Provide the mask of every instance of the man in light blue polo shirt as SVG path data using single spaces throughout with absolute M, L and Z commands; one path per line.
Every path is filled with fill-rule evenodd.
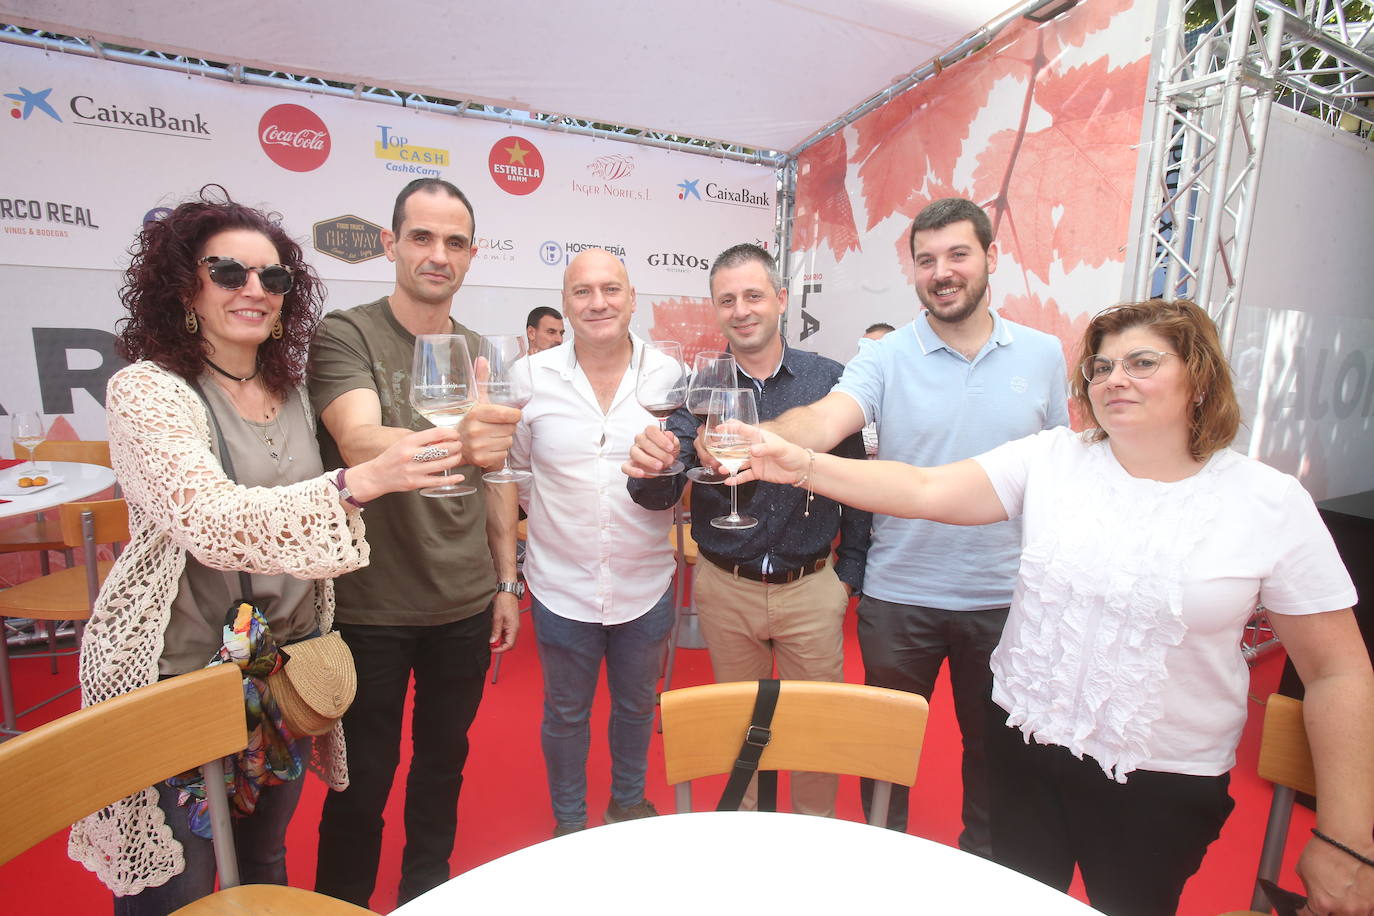
M 934 201 L 916 216 L 910 236 L 922 313 L 911 323 L 862 348 L 830 394 L 811 405 L 792 410 L 764 426 L 801 445 L 823 451 L 872 421 L 882 425 L 877 457 L 931 467 L 975 456 L 1008 441 L 1068 422 L 1066 368 L 1058 338 L 1006 321 L 989 309 L 988 280 L 998 261 L 988 217 L 978 205 L 959 198 Z M 964 850 L 988 856 L 987 794 L 983 741 L 991 681 L 988 659 L 1000 636 L 1010 602 L 1020 549 L 1019 519 L 981 527 L 961 527 L 875 514 L 858 616 L 866 683 L 930 695 L 943 659 L 949 658 L 956 713 L 963 737 L 964 827 L 958 842 Z M 906 830 L 907 793 L 893 791 L 888 827 Z M 863 785 L 866 810 L 871 785 Z

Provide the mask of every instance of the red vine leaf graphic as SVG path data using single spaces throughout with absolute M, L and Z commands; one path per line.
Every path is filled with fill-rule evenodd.
M 1034 88 L 1034 101 L 1054 119 L 1050 127 L 1021 135 L 1015 129 L 996 132 L 979 158 L 974 177 L 975 196 L 996 199 L 998 210 L 1011 216 L 998 237 L 1003 247 L 1012 246 L 1022 267 L 1048 283 L 1051 264 L 1057 260 L 1066 272 L 1081 264 L 1094 267 L 1123 258 L 1119 245 L 1128 235 L 1132 188 L 1137 160 L 1137 140 L 1148 71 L 1148 57 L 1112 71 L 1105 57 L 1063 73 L 1046 72 Z
M 866 229 L 870 229 L 895 213 L 913 215 L 921 209 L 913 201 L 928 181 L 947 185 L 953 182 L 953 171 L 969 135 L 971 122 L 981 108 L 985 106 L 994 82 L 1012 72 L 1025 69 L 1022 63 L 981 53 L 957 64 L 944 77 L 927 80 L 856 122 L 857 142 L 850 161 L 862 163 L 857 171 L 867 212 Z
M 1065 363 L 1070 373 L 1076 371 L 1075 367 L 1081 359 L 1078 350 L 1083 335 L 1091 318 L 1088 312 L 1071 319 L 1062 312 L 1054 298 L 1043 301 L 1034 293 L 1026 295 L 1007 295 L 997 311 L 1003 318 L 1052 335 L 1059 339 L 1064 353 Z M 1074 430 L 1081 430 L 1090 425 L 1092 419 L 1071 400 L 1069 404 L 1070 424 Z
M 716 321 L 714 306 L 709 298 L 687 297 L 675 297 L 651 302 L 653 322 L 649 335 L 650 339 L 679 341 L 682 345 L 685 360 L 691 361 L 697 353 L 706 350 L 725 350 L 727 342 Z
M 860 251 L 861 247 L 846 184 L 846 146 L 843 131 L 839 131 L 802 152 L 798 162 L 796 204 L 792 243 L 794 250 L 817 248 L 827 240 L 837 262 L 849 251 Z

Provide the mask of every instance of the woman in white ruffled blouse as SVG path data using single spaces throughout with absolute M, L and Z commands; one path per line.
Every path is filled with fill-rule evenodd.
M 303 377 L 311 337 L 320 312 L 323 286 L 276 218 L 236 203 L 212 185 L 197 199 L 142 227 L 120 295 L 129 315 L 120 325 L 116 347 L 131 364 L 111 377 L 106 404 L 113 465 L 129 504 L 131 539 L 104 584 L 82 643 L 80 679 L 86 705 L 204 666 L 221 644 L 224 614 L 239 593 L 238 570 L 253 574 L 254 596 L 279 644 L 331 630 L 334 605 L 331 577 L 365 566 L 369 555 L 359 511 L 363 503 L 381 494 L 433 485 L 433 475 L 459 463 L 461 455 L 416 463 L 412 458 L 423 446 L 457 439 L 453 430 L 432 429 L 406 436 L 374 460 L 343 470 L 323 469 Z M 116 894 L 115 912 L 127 916 L 167 913 L 213 891 L 216 870 L 209 842 L 190 833 L 174 791 L 165 786 L 145 789 L 74 825 L 68 849 Z M 245 883 L 285 883 L 284 839 L 303 781 L 299 778 L 262 789 L 254 814 L 234 820 L 241 876 Z M 337 728 L 314 742 L 314 766 L 334 788 L 348 785 L 341 730 Z M 208 407 L 222 430 L 234 464 L 235 480 L 225 476 Z
M 1002 863 L 1065 890 L 1077 864 L 1094 907 L 1116 916 L 1174 913 L 1182 890 L 1233 807 L 1226 785 L 1247 713 L 1248 670 L 1240 650 L 1240 631 L 1261 604 L 1307 686 L 1305 712 L 1319 783 L 1318 829 L 1297 865 L 1316 913 L 1374 913 L 1374 849 L 1374 676 L 1350 609 L 1355 590 L 1311 499 L 1296 480 L 1228 448 L 1238 429 L 1239 411 L 1214 326 L 1204 312 L 1191 302 L 1150 301 L 1111 309 L 1095 317 L 1086 331 L 1072 395 L 1097 426 L 1081 435 L 1061 427 L 1009 443 L 975 458 L 928 470 L 894 462 L 849 461 L 808 451 L 760 430 L 748 478 L 796 483 L 861 509 L 966 526 L 1023 516 L 1023 553 L 1008 623 L 992 661 L 994 679 L 989 740 L 993 852 Z

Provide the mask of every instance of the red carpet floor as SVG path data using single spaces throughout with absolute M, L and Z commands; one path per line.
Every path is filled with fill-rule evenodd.
M 458 840 L 450 863 L 455 874 L 549 837 L 552 825 L 538 736 L 542 687 L 533 634 L 527 630 L 502 665 L 498 684 L 490 685 L 471 735 L 472 743 L 460 805 Z M 1185 892 L 1180 912 L 1186 916 L 1209 916 L 1247 907 L 1268 805 L 1269 789 L 1254 773 L 1261 708 L 1255 703 L 1231 786 L 1238 807 Z M 65 830 L 0 868 L 0 912 L 16 914 L 93 914 L 110 912 L 110 897 L 94 876 L 65 856 Z M 935 697 L 917 784 L 913 792 L 911 833 L 953 845 L 959 829 L 959 741 L 946 681 L 942 675 Z M 291 883 L 312 888 L 318 815 L 326 789 L 312 775 L 288 837 Z M 385 913 L 394 908 L 402 838 L 401 818 L 403 785 L 399 779 L 387 810 L 387 829 L 373 909 Z M 607 801 L 609 777 L 605 740 L 607 708 L 604 685 L 594 713 L 588 801 L 594 825 Z M 74 664 L 67 658 L 58 675 L 49 675 L 47 661 L 21 660 L 13 665 L 20 709 L 74 679 Z M 710 663 L 704 650 L 679 650 L 673 685 L 687 686 L 710 682 Z M 650 755 L 649 796 L 663 813 L 674 810 L 672 789 L 663 780 L 660 745 L 656 739 Z M 1281 653 L 1264 660 L 1253 672 L 1252 697 L 1264 698 L 1278 681 Z M 839 816 L 861 820 L 855 780 L 841 781 Z M 847 680 L 863 681 L 851 612 L 847 644 Z M 1299 808 L 1290 837 L 1289 868 L 1312 820 L 1311 814 Z M 58 702 L 47 716 L 36 713 L 21 723 L 27 727 L 75 708 L 74 695 Z M 719 783 L 697 784 L 697 808 L 710 807 L 719 794 Z M 699 864 L 665 863 L 665 893 L 672 887 L 671 870 L 685 867 L 702 880 L 710 873 Z M 520 912 L 518 888 L 511 891 L 512 912 Z M 1284 886 L 1301 887 L 1291 872 L 1283 879 Z M 938 880 L 938 876 L 913 876 L 913 893 L 919 880 Z

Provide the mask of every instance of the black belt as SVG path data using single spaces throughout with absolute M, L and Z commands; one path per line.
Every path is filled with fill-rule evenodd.
M 783 571 L 773 570 L 766 572 L 736 563 L 726 558 L 719 556 L 699 547 L 699 554 L 721 570 L 736 576 L 763 583 L 776 585 L 791 583 L 807 575 L 825 569 L 829 561 L 829 553 L 806 562 L 799 567 Z

